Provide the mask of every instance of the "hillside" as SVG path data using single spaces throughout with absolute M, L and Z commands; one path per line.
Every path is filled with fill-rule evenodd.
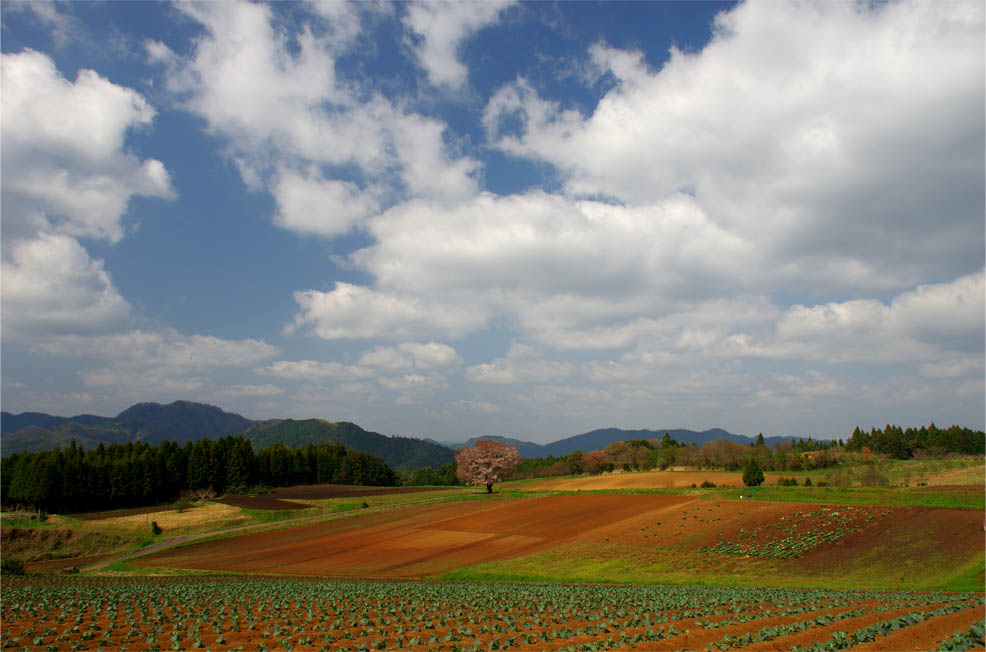
M 84 425 L 92 425 L 110 420 L 111 418 L 87 414 L 78 415 L 71 417 L 61 417 L 35 412 L 27 412 L 15 415 L 8 412 L 1 412 L 0 417 L 0 435 L 5 436 L 28 427 L 38 427 L 44 429 L 52 429 L 65 423 L 72 422 Z
M 167 405 L 155 403 L 138 403 L 112 418 L 83 415 L 67 418 L 38 413 L 3 414 L 4 429 L 2 443 L 4 455 L 20 452 L 44 450 L 67 445 L 73 440 L 85 449 L 104 444 L 144 441 L 154 445 L 166 440 L 180 444 L 201 438 L 215 439 L 230 434 L 237 434 L 255 422 L 236 414 L 228 413 L 217 407 L 186 401 L 177 401 Z
M 130 432 L 133 439 L 154 444 L 167 440 L 181 444 L 187 441 L 203 438 L 213 439 L 242 432 L 256 422 L 239 415 L 226 412 L 214 406 L 186 401 L 176 401 L 168 405 L 163 405 L 156 403 L 139 403 L 120 413 L 114 420 Z
M 299 420 L 287 419 L 263 422 L 253 425 L 241 434 L 252 441 L 254 448 L 265 447 L 279 442 L 288 445 L 304 446 L 310 443 L 337 442 L 354 449 L 374 454 L 381 458 L 394 469 L 404 471 L 421 468 L 426 466 L 437 467 L 454 461 L 454 454 L 451 449 L 419 439 L 395 436 L 391 437 L 365 430 L 355 424 L 347 422 L 333 422 L 317 419 Z

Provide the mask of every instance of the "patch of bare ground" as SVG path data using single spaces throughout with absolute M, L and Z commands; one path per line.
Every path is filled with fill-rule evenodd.
M 142 558 L 139 564 L 210 570 L 296 574 L 383 577 L 422 577 L 470 565 L 530 554 L 573 539 L 586 532 L 652 512 L 656 513 L 670 505 L 693 502 L 695 498 L 651 495 L 571 495 L 526 499 L 508 499 L 428 505 L 310 526 L 249 535 L 226 540 L 199 544 Z
M 123 517 L 136 516 L 165 512 L 174 511 L 175 509 L 174 505 L 164 505 L 126 509 L 98 512 L 93 512 L 73 514 L 68 515 L 74 518 L 85 521 L 94 521 L 111 519 Z M 185 509 L 191 509 L 195 507 L 194 504 Z
M 268 493 L 250 496 L 244 495 L 230 495 L 216 501 L 225 504 L 245 508 L 266 510 L 301 509 L 312 508 L 309 504 L 294 502 L 300 500 L 320 500 L 336 498 L 355 498 L 399 494 L 420 493 L 447 490 L 447 487 L 371 487 L 340 485 L 306 485 L 300 486 L 274 489 Z
M 241 495 L 229 495 L 215 501 L 225 505 L 237 507 L 264 510 L 278 510 L 309 509 L 314 507 L 313 505 L 279 499 L 270 495 L 247 496 Z
M 114 553 L 97 555 L 84 556 L 38 562 L 30 562 L 25 564 L 25 571 L 29 574 L 34 574 L 58 572 L 65 569 L 74 568 L 80 568 L 114 557 Z

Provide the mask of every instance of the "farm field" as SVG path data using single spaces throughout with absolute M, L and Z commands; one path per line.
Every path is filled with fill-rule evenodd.
M 349 499 L 412 494 L 424 494 L 437 491 L 449 492 L 447 488 L 435 487 L 364 487 L 340 485 L 312 485 L 282 488 L 275 488 L 268 493 L 254 496 L 234 495 L 225 496 L 217 501 L 223 504 L 251 509 L 271 510 L 288 509 L 304 509 L 319 505 L 318 501 L 347 498 Z
M 527 491 L 589 491 L 627 489 L 678 489 L 699 486 L 707 480 L 721 487 L 743 487 L 742 472 L 716 471 L 648 471 L 644 472 L 623 472 L 573 477 L 550 478 L 504 483 L 505 488 Z M 765 484 L 775 484 L 780 476 L 769 472 L 765 477 Z
M 347 582 L 292 578 L 211 576 L 159 578 L 88 578 L 43 576 L 5 581 L 0 644 L 4 649 L 118 649 L 349 650 L 387 649 L 445 651 L 508 649 L 529 650 L 817 649 L 841 649 L 868 644 L 877 649 L 934 649 L 946 641 L 958 650 L 983 643 L 983 595 L 970 594 L 840 591 L 753 588 L 531 585 L 519 584 Z
M 325 523 L 242 536 L 181 547 L 144 557 L 132 563 L 145 567 L 194 569 L 208 571 L 381 578 L 421 578 L 441 576 L 447 579 L 712 584 L 920 589 L 955 586 L 956 578 L 974 573 L 983 561 L 982 510 L 905 506 L 850 505 L 755 501 L 655 494 L 573 494 L 523 498 L 505 498 L 416 506 Z

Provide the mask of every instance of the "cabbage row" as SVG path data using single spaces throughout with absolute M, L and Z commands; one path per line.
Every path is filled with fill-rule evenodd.
M 0 648 L 18 650 L 126 649 L 131 650 L 297 650 L 356 651 L 378 649 L 469 651 L 508 649 L 586 650 L 647 648 L 649 642 L 679 636 L 685 632 L 750 622 L 748 638 L 724 637 L 715 647 L 723 650 L 784 634 L 780 629 L 756 627 L 758 619 L 827 610 L 848 614 L 870 599 L 888 608 L 915 607 L 929 616 L 960 601 L 970 604 L 982 598 L 931 593 L 846 591 L 750 588 L 333 581 L 319 579 L 243 576 L 195 576 L 160 578 L 103 578 L 40 576 L 2 580 Z

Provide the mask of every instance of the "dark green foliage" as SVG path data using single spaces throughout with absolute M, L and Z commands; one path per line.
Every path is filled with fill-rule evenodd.
M 456 476 L 454 464 L 445 464 L 438 468 L 426 467 L 413 471 L 407 475 L 404 484 L 411 486 L 454 486 L 459 484 L 459 480 Z
M 23 561 L 5 556 L 0 563 L 0 574 L 5 575 L 25 575 L 25 570 Z
M 753 457 L 750 457 L 748 461 L 743 473 L 743 481 L 746 486 L 758 486 L 762 484 L 764 480 L 764 475 L 762 470 Z
M 218 440 L 203 439 L 180 446 L 166 441 L 157 446 L 140 443 L 101 445 L 86 451 L 76 445 L 35 453 L 16 453 L 0 461 L 3 504 L 8 505 L 25 505 L 48 511 L 79 512 L 154 505 L 172 501 L 185 491 L 207 490 L 220 494 L 232 487 L 246 487 L 261 484 L 274 487 L 302 484 L 336 483 L 370 486 L 397 486 L 397 474 L 379 457 L 366 452 L 350 450 L 340 444 L 309 444 L 303 448 L 280 444 L 254 452 L 250 442 L 242 437 L 228 436 Z
M 181 444 L 199 438 L 216 438 L 241 432 L 255 422 L 238 415 L 225 412 L 218 407 L 185 401 L 177 401 L 167 405 L 152 403 L 136 404 L 113 418 L 80 415 L 69 419 L 40 414 L 12 415 L 3 413 L 4 453 L 44 450 L 67 445 L 73 440 L 87 448 L 93 448 L 100 443 L 107 445 L 116 443 L 123 444 L 129 441 L 157 444 L 167 440 Z
M 454 462 L 454 452 L 448 448 L 418 439 L 397 436 L 391 437 L 364 430 L 355 424 L 347 422 L 333 422 L 317 419 L 299 420 L 287 419 L 256 424 L 242 434 L 251 440 L 255 450 L 278 443 L 302 447 L 310 443 L 338 443 L 350 448 L 378 456 L 397 470 L 408 471 L 429 466 L 434 468 Z
M 152 521 L 151 526 L 152 534 L 155 535 L 160 535 L 162 532 L 162 530 L 156 521 Z
M 932 422 L 928 427 L 902 429 L 898 426 L 889 424 L 882 430 L 874 428 L 868 433 L 857 427 L 845 445 L 848 451 L 861 451 L 866 447 L 874 453 L 884 454 L 896 459 L 909 459 L 918 449 L 933 453 L 958 453 L 974 455 L 986 455 L 986 433 L 954 425 L 946 429 L 939 429 Z
M 712 482 L 708 480 L 704 480 L 702 484 L 701 483 L 701 488 L 714 488 L 716 487 L 715 483 Z

